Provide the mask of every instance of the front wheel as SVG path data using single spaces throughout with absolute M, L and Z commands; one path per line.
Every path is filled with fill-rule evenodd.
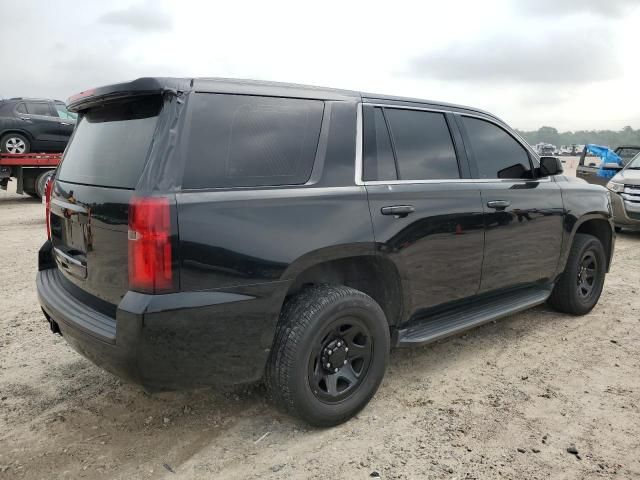
M 599 300 L 603 287 L 606 273 L 607 261 L 604 249 L 599 239 L 591 235 L 585 234 L 576 234 L 565 268 L 549 299 L 550 305 L 562 312 L 577 315 L 584 315 L 593 309 Z
M 266 382 L 271 398 L 287 412 L 299 417 L 312 425 L 324 427 L 337 425 L 349 419 L 364 407 L 374 395 L 384 375 L 388 359 L 390 346 L 389 327 L 382 309 L 372 298 L 357 290 L 344 286 L 321 285 L 307 288 L 287 301 L 282 310 L 266 374 Z
M 23 135 L 15 133 L 11 133 L 4 136 L 0 141 L 0 151 L 4 153 L 15 154 L 25 154 L 30 152 L 30 143 L 28 139 Z

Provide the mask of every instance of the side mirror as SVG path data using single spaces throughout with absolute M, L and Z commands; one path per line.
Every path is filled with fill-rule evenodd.
M 624 167 L 617 163 L 613 162 L 609 163 L 605 163 L 602 168 L 616 170 L 620 170 Z
M 559 158 L 555 157 L 548 156 L 544 156 L 540 158 L 540 176 L 544 177 L 562 174 L 564 170 L 562 163 Z

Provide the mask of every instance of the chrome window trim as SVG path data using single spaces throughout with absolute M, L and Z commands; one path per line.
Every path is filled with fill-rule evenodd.
M 363 102 L 359 102 L 357 108 L 357 114 L 355 160 L 355 184 L 360 186 L 373 185 L 391 185 L 424 184 L 463 183 L 510 183 L 522 181 L 551 182 L 551 177 L 546 177 L 531 179 L 502 179 L 498 178 L 488 179 L 465 179 L 461 178 L 455 179 L 413 180 L 373 181 L 366 181 L 362 180 L 363 170 L 363 105 L 376 107 L 423 111 L 446 114 L 448 113 L 475 118 L 486 121 L 505 131 L 519 144 L 528 152 L 531 157 L 539 163 L 539 158 L 527 143 L 515 132 L 506 131 L 503 125 L 485 116 L 426 107 L 419 107 L 390 104 L 386 104 Z

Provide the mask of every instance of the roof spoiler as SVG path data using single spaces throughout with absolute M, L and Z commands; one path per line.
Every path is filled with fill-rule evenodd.
M 190 88 L 192 83 L 189 79 L 152 78 L 140 78 L 133 81 L 110 85 L 87 90 L 72 96 L 67 100 L 67 107 L 69 111 L 78 112 L 100 103 L 111 101 L 134 96 L 157 94 L 168 92 L 173 92 L 184 91 Z

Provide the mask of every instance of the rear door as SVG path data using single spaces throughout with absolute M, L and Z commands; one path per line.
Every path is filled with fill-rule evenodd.
M 63 145 L 67 143 L 75 127 L 77 115 L 75 113 L 67 111 L 65 104 L 58 102 L 54 102 L 52 106 L 57 119 L 58 129 L 58 141 Z
M 564 211 L 561 192 L 557 184 L 550 178 L 535 178 L 535 160 L 525 146 L 505 128 L 489 119 L 460 115 L 457 119 L 463 133 L 467 153 L 470 158 L 472 176 L 478 180 L 482 190 L 482 200 L 485 211 L 485 246 L 480 293 L 551 280 L 555 275 L 562 244 Z
M 484 241 L 483 213 L 479 186 L 469 181 L 469 172 L 460 137 L 451 114 L 438 111 L 390 106 L 377 106 L 364 104 L 363 109 L 363 147 L 362 180 L 367 189 L 375 239 L 379 254 L 388 257 L 397 267 L 402 279 L 405 296 L 405 311 L 408 316 L 418 316 L 425 310 L 438 305 L 475 295 L 479 289 Z
M 146 163 L 162 104 L 160 95 L 101 105 L 91 109 L 83 115 L 58 171 L 52 192 L 50 221 L 51 225 L 51 238 L 58 267 L 70 284 L 108 304 L 117 305 L 128 289 L 128 247 L 127 240 L 129 203 Z

